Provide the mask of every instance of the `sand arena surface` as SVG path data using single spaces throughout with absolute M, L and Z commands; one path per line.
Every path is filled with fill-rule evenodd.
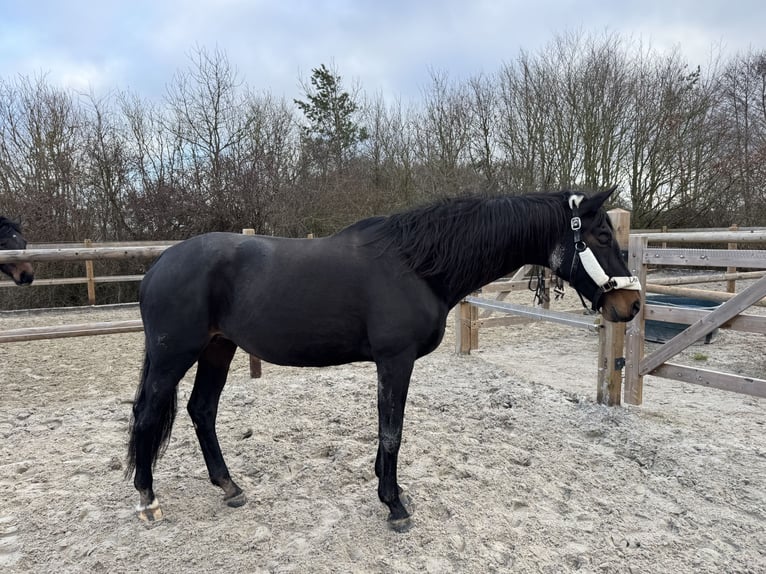
M 766 572 L 766 401 L 648 377 L 642 407 L 607 408 L 595 404 L 597 335 L 546 323 L 482 331 L 480 350 L 467 357 L 456 357 L 451 325 L 440 349 L 416 364 L 407 405 L 399 476 L 414 507 L 414 528 L 404 535 L 390 531 L 386 524 L 387 509 L 377 499 L 373 465 L 377 445 L 374 366 L 361 363 L 323 370 L 264 366 L 262 379 L 250 381 L 246 356 L 239 352 L 221 401 L 217 430 L 232 475 L 246 491 L 248 504 L 234 510 L 223 505 L 220 491 L 210 483 L 185 405 L 191 390 L 191 372 L 179 386 L 179 412 L 170 446 L 156 468 L 155 485 L 166 520 L 148 529 L 132 512 L 138 498 L 131 482 L 123 479 L 128 422 L 144 344 L 140 333 L 0 345 L 0 569 L 4 572 L 471 572 Z M 712 345 L 698 346 L 685 353 L 685 362 L 702 353 L 706 367 L 761 376 L 766 372 L 766 343 L 763 337 L 722 331 Z M 136 309 L 4 317 L 2 328 L 138 318 Z

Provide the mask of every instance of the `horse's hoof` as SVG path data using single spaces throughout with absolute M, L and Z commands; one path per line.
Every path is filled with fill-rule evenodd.
M 149 506 L 138 505 L 135 509 L 140 520 L 147 523 L 155 523 L 160 522 L 163 518 L 163 514 L 157 499 L 155 498 Z
M 227 506 L 234 508 L 243 506 L 247 500 L 244 492 L 241 492 L 228 498 L 224 498 L 224 502 L 225 502 Z
M 411 516 L 395 519 L 390 516 L 389 517 L 387 522 L 390 529 L 398 533 L 405 533 L 409 531 L 413 526 L 413 521 Z

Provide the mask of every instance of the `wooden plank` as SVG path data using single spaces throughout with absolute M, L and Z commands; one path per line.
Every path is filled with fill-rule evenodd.
M 663 363 L 648 374 L 684 382 L 727 391 L 735 392 L 757 397 L 766 398 L 766 380 L 750 377 L 669 363 Z
M 470 323 L 471 317 L 470 304 L 465 301 L 461 301 L 455 314 L 455 328 L 456 354 L 470 354 L 471 332 Z
M 35 278 L 34 282 L 31 286 L 54 286 L 65 285 L 88 284 L 88 277 L 74 277 L 72 278 L 49 278 L 45 279 Z M 93 280 L 96 284 L 103 283 L 130 282 L 139 282 L 143 279 L 144 275 L 125 275 L 121 276 L 112 276 L 94 277 Z M 14 282 L 10 280 L 0 280 L 0 288 L 5 287 L 11 287 L 16 286 Z
M 481 288 L 481 294 L 496 293 L 516 292 L 521 291 L 528 290 L 529 284 L 527 280 L 522 281 L 499 281 L 488 284 Z
M 249 355 L 249 362 L 250 374 L 251 378 L 260 378 L 262 375 L 262 364 L 260 358 L 254 355 Z M 251 236 L 255 235 L 255 230 L 251 228 L 246 228 L 242 230 L 242 234 L 245 235 Z
M 599 349 L 597 379 L 597 403 L 612 406 L 620 405 L 622 390 L 622 364 L 625 339 L 625 324 L 604 321 L 599 332 Z
M 707 227 L 703 228 L 674 228 L 673 233 L 691 233 L 695 232 L 700 233 L 723 232 L 730 231 L 730 227 Z M 663 225 L 663 229 L 657 228 L 635 229 L 630 233 L 640 235 L 654 235 L 663 232 L 667 232 L 667 227 Z M 739 226 L 738 231 L 759 232 L 766 232 L 766 228 L 762 226 Z
M 640 371 L 640 362 L 643 357 L 645 342 L 644 338 L 645 330 L 644 316 L 645 302 L 645 291 L 643 288 L 640 293 L 641 299 L 641 311 L 626 325 L 625 361 L 624 403 L 638 405 L 642 404 L 643 378 Z M 642 285 L 646 285 L 646 266 L 643 262 L 643 254 L 647 244 L 646 237 L 638 235 L 631 235 L 629 242 L 629 249 L 628 266 L 632 274 L 638 278 Z
M 93 260 L 86 260 L 85 263 L 87 286 L 88 305 L 96 305 L 96 297 L 94 277 L 95 277 Z M 85 247 L 88 248 L 92 247 L 92 243 L 90 239 L 85 239 Z
M 92 242 L 92 247 L 132 247 L 155 246 L 169 246 L 180 242 L 183 240 L 139 240 L 137 241 L 96 241 Z M 54 249 L 81 248 L 85 247 L 85 242 L 66 242 L 52 243 L 30 242 L 26 245 L 28 250 Z
M 661 285 L 665 286 L 676 285 L 684 285 L 747 279 L 756 279 L 766 275 L 766 271 L 754 271 L 752 272 L 731 272 L 683 276 L 681 277 L 652 277 L 650 280 L 652 285 Z
M 23 261 L 33 262 L 40 261 L 77 261 L 111 259 L 128 259 L 151 258 L 158 257 L 171 245 L 162 245 L 160 246 L 119 247 L 65 248 L 60 249 L 24 250 L 6 250 L 0 251 L 0 263 Z
M 683 243 L 723 243 L 727 242 L 752 243 L 762 243 L 766 242 L 766 231 L 762 228 L 755 228 L 755 229 L 732 231 L 709 231 L 705 230 L 695 231 L 677 231 L 654 233 L 635 233 L 631 236 L 647 237 L 648 241 L 653 243 L 660 242 Z
M 689 325 L 703 318 L 710 311 L 689 308 L 671 307 L 660 305 L 647 304 L 645 307 L 645 319 L 685 324 Z M 740 314 L 720 326 L 720 328 L 753 333 L 766 334 L 766 317 L 762 316 L 745 314 Z
M 673 286 L 658 285 L 653 283 L 645 283 L 645 289 L 647 292 L 663 294 L 677 295 L 694 298 L 703 299 L 708 299 L 720 302 L 730 301 L 736 294 L 719 291 L 706 290 L 694 288 L 688 288 Z M 762 306 L 766 306 L 766 299 L 753 302 L 753 305 Z
M 766 277 L 763 277 L 722 305 L 709 313 L 641 361 L 640 368 L 640 373 L 645 374 L 654 370 L 660 365 L 715 329 L 739 314 L 766 295 Z
M 20 342 L 38 340 L 109 334 L 116 334 L 143 331 L 143 325 L 141 319 L 110 322 L 102 322 L 94 323 L 24 328 L 0 331 L 0 343 Z
M 474 323 L 477 329 L 486 328 L 505 326 L 513 326 L 526 324 L 532 321 L 532 319 L 518 316 L 505 316 L 501 317 L 496 317 L 480 318 Z
M 488 300 L 473 296 L 465 297 L 466 302 L 479 307 L 510 313 L 538 320 L 546 320 L 575 327 L 585 328 L 594 331 L 599 328 L 597 322 L 592 318 L 587 318 L 581 315 L 576 315 L 572 313 L 536 308 L 505 302 Z
M 607 212 L 614 229 L 615 238 L 622 249 L 627 249 L 628 247 L 630 232 L 630 212 L 620 208 L 615 208 Z
M 727 267 L 732 266 L 759 269 L 766 269 L 766 250 L 743 250 L 735 251 L 716 249 L 698 249 L 664 248 L 651 247 L 644 250 L 643 263 L 654 265 L 684 266 L 699 267 Z
M 736 283 L 734 279 L 729 279 L 731 280 L 727 280 L 727 292 L 732 293 L 736 292 Z M 728 247 L 730 250 L 734 250 L 738 249 L 738 243 L 734 242 L 729 242 Z M 736 273 L 737 269 L 731 266 L 726 269 L 726 273 Z M 732 225 L 730 229 L 733 231 L 738 231 L 737 225 Z

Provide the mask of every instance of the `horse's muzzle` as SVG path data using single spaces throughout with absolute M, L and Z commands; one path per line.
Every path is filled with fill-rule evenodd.
M 22 286 L 29 285 L 33 282 L 34 278 L 34 272 L 29 272 L 23 271 L 20 275 L 19 279 L 15 283 Z
M 30 285 L 34 279 L 34 271 L 32 265 L 27 262 L 16 264 L 11 264 L 4 266 L 2 270 L 8 274 L 13 280 L 16 285 L 23 286 Z
M 605 298 L 601 311 L 605 319 L 612 322 L 628 322 L 634 318 L 641 310 L 640 294 L 638 291 L 622 291 L 618 290 L 609 292 Z

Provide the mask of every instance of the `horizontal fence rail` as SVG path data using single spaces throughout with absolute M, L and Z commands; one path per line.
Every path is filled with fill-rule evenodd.
M 598 331 L 600 320 L 593 317 L 589 318 L 571 313 L 541 308 L 533 308 L 503 301 L 489 300 L 473 296 L 469 296 L 464 299 L 465 302 L 475 306 L 481 308 L 513 313 L 520 316 L 538 320 L 544 320 L 575 327 L 583 328 L 594 331 Z
M 130 259 L 151 258 L 159 256 L 172 245 L 164 244 L 163 245 L 147 246 L 111 247 L 85 247 L 45 249 L 9 250 L 0 251 L 0 263 L 4 263 L 24 261 L 32 262 L 51 261 L 70 261 Z
M 143 324 L 140 319 L 109 322 L 102 322 L 82 324 L 73 324 L 56 326 L 34 327 L 23 328 L 0 331 L 0 343 L 8 343 L 85 336 L 138 332 L 143 331 Z

